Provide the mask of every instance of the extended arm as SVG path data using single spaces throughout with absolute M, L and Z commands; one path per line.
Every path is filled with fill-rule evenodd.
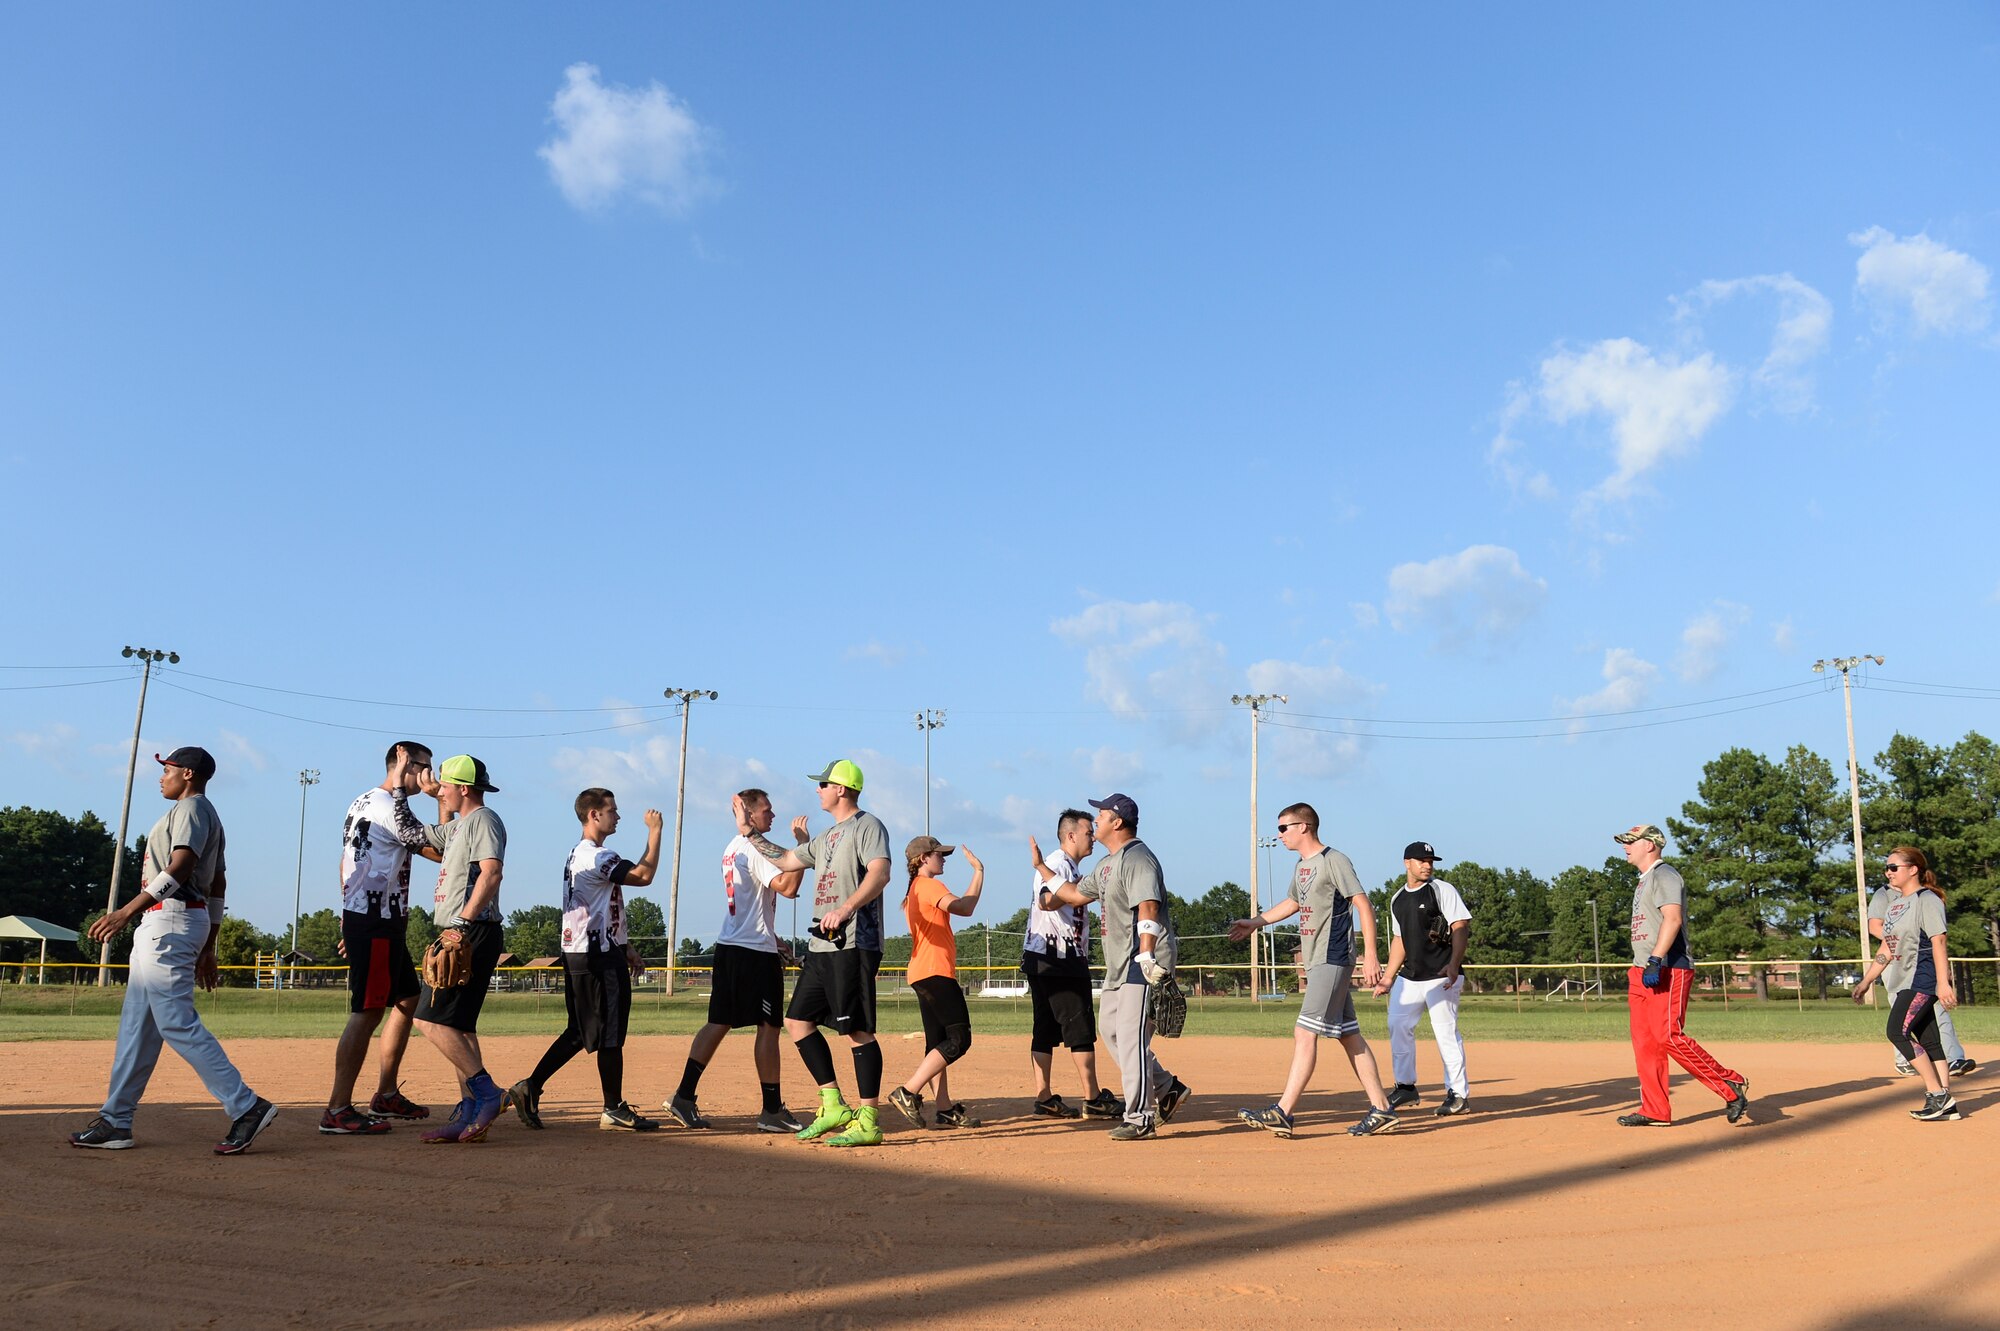
M 640 860 L 627 869 L 623 880 L 626 885 L 642 887 L 652 884 L 656 877 L 660 860 L 663 818 L 658 810 L 648 809 L 643 816 L 648 832 L 647 847 Z
M 983 888 L 984 865 L 969 848 L 961 846 L 961 850 L 973 870 L 970 886 L 964 895 L 949 898 L 946 908 L 950 914 L 969 917 L 975 910 Z

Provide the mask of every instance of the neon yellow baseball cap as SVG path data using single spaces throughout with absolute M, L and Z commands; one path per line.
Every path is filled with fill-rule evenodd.
M 830 783 L 843 786 L 857 792 L 863 789 L 863 774 L 859 766 L 849 760 L 841 759 L 829 763 L 822 773 L 811 775 L 807 778 L 817 783 Z
M 439 780 L 445 783 L 472 787 L 479 790 L 497 792 L 498 788 L 491 784 L 486 765 L 475 757 L 461 754 L 445 760 L 439 769 Z

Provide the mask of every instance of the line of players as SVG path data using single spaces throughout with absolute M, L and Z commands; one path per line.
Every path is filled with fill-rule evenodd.
M 450 1116 L 421 1135 L 426 1144 L 477 1143 L 507 1106 L 537 1130 L 544 1085 L 580 1052 L 595 1054 L 603 1098 L 601 1129 L 646 1132 L 661 1126 L 626 1103 L 621 1082 L 633 979 L 644 966 L 628 939 L 622 889 L 651 884 L 659 868 L 662 816 L 646 811 L 647 848 L 635 863 L 605 846 L 621 822 L 614 793 L 594 787 L 575 799 L 581 835 L 565 864 L 561 923 L 567 1023 L 530 1074 L 503 1091 L 486 1069 L 476 1023 L 500 955 L 506 828 L 484 799 L 496 791 L 481 760 L 458 754 L 436 769 L 427 747 L 410 740 L 390 747 L 384 780 L 352 803 L 343 827 L 341 951 L 349 963 L 350 1018 L 336 1047 L 333 1082 L 320 1133 L 374 1136 L 431 1116 L 397 1085 L 410 1029 L 420 1028 L 453 1066 L 461 1095 Z M 844 758 L 812 777 L 832 826 L 813 837 L 805 817 L 793 819 L 791 848 L 769 840 L 777 815 L 767 792 L 747 789 L 732 800 L 737 829 L 722 862 L 726 913 L 716 952 L 710 1010 L 665 1110 L 672 1124 L 708 1128 L 696 1099 L 704 1071 L 729 1030 L 754 1026 L 763 1105 L 756 1127 L 842 1147 L 881 1144 L 883 1058 L 875 1033 L 875 995 L 891 866 L 887 828 L 859 807 L 864 775 Z M 1160 862 L 1140 837 L 1137 802 L 1116 793 L 1059 817 L 1055 852 L 1029 845 L 1035 879 L 1024 961 L 1035 1013 L 1031 1050 L 1038 1116 L 1118 1118 L 1111 1140 L 1151 1139 L 1192 1093 L 1153 1054 L 1150 991 L 1172 977 L 1179 951 Z M 1387 968 L 1377 963 L 1374 909 L 1348 857 L 1320 841 L 1317 811 L 1296 803 L 1279 814 L 1279 838 L 1300 859 L 1286 900 L 1229 928 L 1234 941 L 1297 914 L 1305 982 L 1287 1086 L 1274 1105 L 1240 1110 L 1243 1121 L 1288 1138 L 1322 1038 L 1338 1039 L 1370 1103 L 1351 1135 L 1388 1133 L 1418 1100 L 1414 1026 L 1427 1010 L 1446 1068 L 1440 1118 L 1468 1112 L 1469 1086 L 1456 1018 L 1471 916 L 1424 841 L 1405 847 L 1406 883 L 1391 896 L 1392 939 Z M 233 1119 L 217 1154 L 241 1154 L 277 1113 L 250 1091 L 192 1008 L 194 986 L 212 988 L 226 877 L 221 823 L 204 792 L 215 762 L 203 749 L 181 748 L 161 762 L 161 794 L 174 803 L 148 839 L 149 879 L 131 901 L 91 926 L 100 943 L 139 919 L 110 1090 L 101 1113 L 69 1141 L 78 1147 L 129 1148 L 133 1113 L 164 1043 L 189 1060 Z M 1748 1118 L 1748 1080 L 1716 1063 L 1683 1029 L 1692 982 L 1684 882 L 1661 858 L 1665 834 L 1649 824 L 1616 835 L 1641 876 L 1634 902 L 1629 1002 L 1643 1108 L 1618 1120 L 1624 1126 L 1667 1126 L 1666 1061 L 1671 1057 L 1724 1099 L 1732 1125 Z M 960 849 L 923 836 L 906 845 L 904 908 L 914 944 L 908 976 L 924 1021 L 925 1057 L 887 1101 L 918 1127 L 928 1127 L 925 1091 L 934 1087 L 938 1127 L 979 1124 L 949 1093 L 948 1068 L 971 1048 L 970 1012 L 956 977 L 950 918 L 972 914 L 983 890 L 984 866 L 967 848 L 973 883 L 960 895 L 942 883 L 945 859 Z M 1882 978 L 1895 997 L 1889 1038 L 1925 1079 L 1924 1120 L 1957 1119 L 1948 1077 L 1976 1066 L 1943 1058 L 1937 1014 L 1953 1005 L 1935 877 L 1914 847 L 1895 848 L 1872 930 L 1884 943 L 1855 996 Z M 444 941 L 470 955 L 469 983 L 443 991 L 419 983 L 405 940 L 412 856 L 440 863 L 433 910 Z M 813 923 L 798 985 L 786 1005 L 782 974 L 791 951 L 775 931 L 776 898 L 797 896 L 806 870 L 815 873 Z M 1101 1027 L 1120 1067 L 1124 1101 L 1097 1084 L 1087 908 L 1103 910 Z M 1388 998 L 1395 1082 L 1387 1093 L 1354 1016 L 1354 979 Z M 814 1119 L 801 1124 L 782 1102 L 776 1037 L 781 1020 L 820 1092 Z M 1087 1095 L 1078 1108 L 1053 1091 L 1050 1066 L 1058 1043 L 1070 1047 Z M 370 1038 L 384 1020 L 378 1086 L 366 1112 L 351 1102 Z M 859 1104 L 844 1098 L 823 1028 L 848 1042 Z M 408 806 L 416 792 L 437 798 L 441 822 L 426 825 Z M 1097 847 L 1106 853 L 1087 874 L 1081 863 Z

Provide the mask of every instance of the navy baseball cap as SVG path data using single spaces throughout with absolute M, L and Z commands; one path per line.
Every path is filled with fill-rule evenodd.
M 1120 819 L 1129 827 L 1137 824 L 1139 815 L 1138 806 L 1129 796 L 1121 793 L 1114 793 L 1101 800 L 1091 799 L 1086 802 L 1093 808 L 1109 812 Z
M 1403 856 L 1404 860 L 1420 860 L 1436 862 L 1439 857 L 1432 846 L 1427 842 L 1417 841 L 1406 846 Z
M 164 757 L 156 753 L 155 758 L 159 764 L 177 766 L 191 771 L 198 780 L 205 781 L 212 778 L 216 770 L 215 760 L 205 749 L 194 746 L 181 746 Z

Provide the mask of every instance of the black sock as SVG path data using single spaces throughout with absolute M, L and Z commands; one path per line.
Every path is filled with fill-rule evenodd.
M 691 1057 L 685 1061 L 683 1076 L 675 1095 L 692 1100 L 696 1098 L 699 1081 L 705 1069 L 705 1064 Z
M 878 1043 L 871 1042 L 854 1047 L 853 1058 L 857 1080 L 857 1093 L 864 1102 L 879 1097 L 884 1067 L 884 1058 Z
M 612 1109 L 623 1102 L 622 1089 L 623 1051 L 622 1047 L 601 1049 L 597 1056 L 601 1089 L 605 1108 Z
M 546 1082 L 582 1050 L 582 1046 L 573 1029 L 566 1028 L 549 1047 L 527 1080 L 532 1088 L 538 1093 L 545 1087 Z
M 822 1033 L 816 1029 L 807 1036 L 796 1041 L 795 1046 L 817 1086 L 825 1087 L 835 1084 L 835 1076 L 830 1049 Z
M 760 1083 L 763 1097 L 763 1111 L 769 1113 L 776 1113 L 783 1112 L 785 1108 L 780 1092 L 780 1085 L 776 1082 Z

